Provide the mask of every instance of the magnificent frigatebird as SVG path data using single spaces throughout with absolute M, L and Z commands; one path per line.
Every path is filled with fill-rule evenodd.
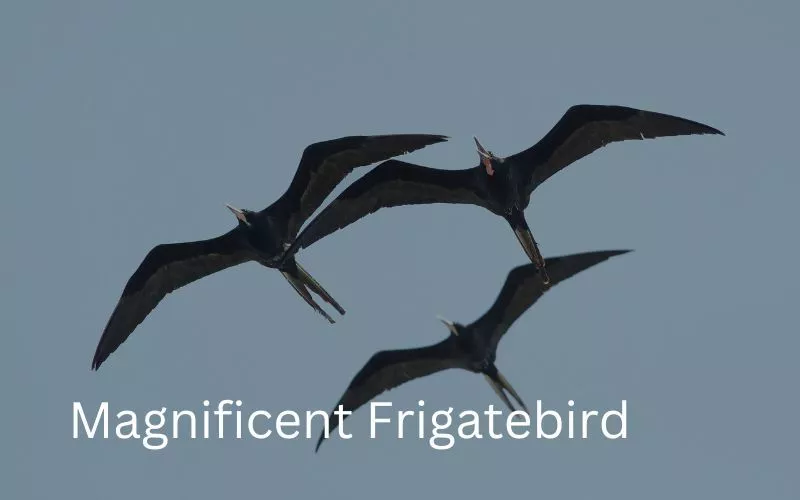
M 456 170 L 435 169 L 392 159 L 382 163 L 353 183 L 312 220 L 300 234 L 287 252 L 287 257 L 302 248 L 306 248 L 323 237 L 385 207 L 432 203 L 471 204 L 484 207 L 508 222 L 530 260 L 538 266 L 546 284 L 549 280 L 542 257 L 524 216 L 532 192 L 547 179 L 577 160 L 610 143 L 628 140 L 638 140 L 679 135 L 712 134 L 724 135 L 721 131 L 706 125 L 679 117 L 621 106 L 595 105 L 577 105 L 568 109 L 559 121 L 537 144 L 519 153 L 503 158 L 489 151 L 475 138 L 481 164 L 470 169 Z
M 417 150 L 447 140 L 446 136 L 421 134 L 396 134 L 392 135 L 352 136 L 311 144 L 304 150 L 294 177 L 285 193 L 267 208 L 258 212 L 228 206 L 238 221 L 237 227 L 218 237 L 200 241 L 158 245 L 150 251 L 128 281 L 100 339 L 92 363 L 92 369 L 97 369 L 126 339 L 167 294 L 208 275 L 252 260 L 271 268 L 277 268 L 307 303 L 332 323 L 333 319 L 310 297 L 309 288 L 344 315 L 344 309 L 292 258 L 281 258 L 301 227 L 330 193 L 353 169 Z
M 343 410 L 353 412 L 380 394 L 412 380 L 445 370 L 455 368 L 483 374 L 494 390 L 511 411 L 516 410 L 503 390 L 508 392 L 526 412 L 528 408 L 508 381 L 495 366 L 496 353 L 500 340 L 515 321 L 554 285 L 614 256 L 626 253 L 631 250 L 611 250 L 582 253 L 550 258 L 546 261 L 551 279 L 551 284 L 543 284 L 535 264 L 528 264 L 517 267 L 510 271 L 500 293 L 491 308 L 478 319 L 467 326 L 441 318 L 449 330 L 451 335 L 437 344 L 419 348 L 383 351 L 376 353 L 355 376 L 345 392 L 331 413 L 329 433 L 339 425 L 338 419 L 333 418 L 334 413 L 341 405 Z M 325 437 L 324 428 L 316 447 L 317 451 Z

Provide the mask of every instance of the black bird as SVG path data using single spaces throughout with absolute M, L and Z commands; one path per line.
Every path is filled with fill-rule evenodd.
M 609 250 L 575 254 L 547 259 L 552 285 L 542 283 L 536 264 L 528 264 L 517 267 L 510 271 L 499 295 L 490 309 L 474 322 L 466 326 L 440 317 L 452 334 L 437 344 L 419 348 L 384 351 L 376 353 L 355 376 L 331 414 L 341 405 L 345 411 L 354 411 L 382 393 L 415 379 L 449 369 L 456 368 L 483 374 L 494 390 L 512 412 L 516 410 L 503 390 L 508 392 L 526 412 L 528 408 L 508 381 L 495 366 L 496 353 L 500 340 L 513 323 L 547 291 L 554 285 L 612 257 L 630 252 L 630 250 Z M 324 429 L 315 447 L 317 451 L 325 437 Z M 338 425 L 338 419 L 330 418 L 332 432 Z
M 343 314 L 344 310 L 292 257 L 281 258 L 301 227 L 336 186 L 354 169 L 448 140 L 446 136 L 421 134 L 398 134 L 392 135 L 352 136 L 311 144 L 304 150 L 294 177 L 285 193 L 267 208 L 258 212 L 240 209 L 227 205 L 237 218 L 238 226 L 219 237 L 200 241 L 157 245 L 152 249 L 128 281 L 100 339 L 92 363 L 92 369 L 97 369 L 126 339 L 167 294 L 208 275 L 252 260 L 271 268 L 277 268 L 307 303 L 332 323 L 333 319 L 314 301 L 309 292 L 313 291 Z
M 542 257 L 524 216 L 532 192 L 549 178 L 572 163 L 606 145 L 614 142 L 671 136 L 701 134 L 724 134 L 715 128 L 679 117 L 627 107 L 600 105 L 577 105 L 568 109 L 559 121 L 537 144 L 519 153 L 503 158 L 491 153 L 475 138 L 480 160 L 479 166 L 461 170 L 443 170 L 392 160 L 382 163 L 353 183 L 312 220 L 300 234 L 287 252 L 288 257 L 301 248 L 306 248 L 323 237 L 385 207 L 432 203 L 469 204 L 480 206 L 505 219 L 510 225 L 528 257 L 540 270 L 546 284 L 549 280 Z

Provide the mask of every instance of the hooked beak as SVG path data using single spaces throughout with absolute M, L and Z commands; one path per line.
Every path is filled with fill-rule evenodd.
M 457 336 L 458 332 L 453 322 L 448 320 L 445 318 L 439 315 L 437 315 L 437 319 L 438 319 L 443 323 L 445 324 L 452 334 Z
M 234 214 L 237 219 L 244 223 L 249 225 L 249 223 L 246 218 L 243 211 L 229 204 L 226 204 L 226 207 Z
M 473 136 L 482 164 L 486 170 L 487 174 L 491 176 L 494 174 L 494 170 L 492 166 L 492 162 L 493 156 L 480 142 L 476 136 Z
M 476 144 L 478 151 L 479 154 L 483 157 L 487 158 L 491 158 L 492 155 L 483 146 L 475 135 L 473 138 Z

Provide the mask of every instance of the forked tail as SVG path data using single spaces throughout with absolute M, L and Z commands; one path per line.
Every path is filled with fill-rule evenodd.
M 541 275 L 544 284 L 550 284 L 550 279 L 546 269 L 545 260 L 540 252 L 537 244 L 530 230 L 524 220 L 519 224 L 513 225 L 512 228 L 518 240 L 531 262 L 535 264 Z
M 331 323 L 336 323 L 314 300 L 300 278 L 294 276 L 287 271 L 281 270 L 282 274 L 302 298 L 314 309 Z
M 309 289 L 321 297 L 328 303 L 334 307 L 341 315 L 345 315 L 345 311 L 337 302 L 299 263 L 295 263 L 301 280 Z
M 528 412 L 527 407 L 518 394 L 504 376 L 499 371 L 495 366 L 493 366 L 483 374 L 487 381 L 491 386 L 495 392 L 508 407 L 512 412 L 517 410 L 513 405 L 506 394 L 506 390 L 512 396 L 525 412 Z

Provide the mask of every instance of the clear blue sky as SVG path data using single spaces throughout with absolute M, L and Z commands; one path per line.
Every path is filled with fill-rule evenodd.
M 551 498 L 673 499 L 678 498 L 797 499 L 797 356 L 798 248 L 797 88 L 798 8 L 794 2 L 712 2 L 293 2 L 4 2 L 0 10 L 0 211 L 4 233 L 2 276 L 3 492 L 3 498 L 313 498 L 340 493 L 356 498 L 517 495 Z M 679 138 L 612 145 L 569 167 L 538 189 L 526 214 L 546 256 L 616 247 L 635 249 L 561 284 L 518 321 L 500 346 L 498 365 L 527 402 L 603 409 L 628 401 L 628 440 L 471 441 L 439 453 L 417 438 L 368 440 L 368 410 L 352 416 L 353 440 L 331 439 L 314 455 L 314 440 L 174 440 L 161 452 L 146 451 L 138 441 L 72 440 L 71 402 L 142 411 L 159 407 L 201 409 L 202 400 L 241 399 L 249 409 L 331 409 L 355 373 L 376 350 L 431 344 L 448 334 L 436 314 L 467 323 L 487 310 L 509 270 L 526 259 L 505 222 L 475 207 L 412 207 L 382 211 L 314 245 L 298 257 L 349 312 L 333 327 L 310 309 L 275 271 L 250 264 L 207 278 L 168 297 L 96 374 L 88 369 L 96 343 L 127 279 L 154 244 L 214 237 L 235 224 L 224 203 L 261 210 L 285 190 L 306 144 L 352 134 L 424 132 L 450 135 L 453 139 L 403 159 L 450 170 L 477 165 L 473 134 L 498 155 L 512 154 L 538 141 L 569 106 L 577 103 L 622 104 L 685 116 L 722 129 L 728 136 Z M 421 397 L 428 406 L 483 409 L 499 400 L 481 377 L 455 370 L 406 385 L 386 395 L 398 407 L 414 408 Z

